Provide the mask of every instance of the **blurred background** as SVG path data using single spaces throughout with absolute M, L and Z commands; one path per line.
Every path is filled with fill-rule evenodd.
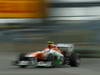
M 0 0 L 0 51 L 3 52 L 21 52 L 28 51 L 26 52 L 36 49 L 42 49 L 47 46 L 47 41 L 50 40 L 54 41 L 56 43 L 73 43 L 75 46 L 75 51 L 81 54 L 82 57 L 100 57 L 100 14 L 100 0 Z

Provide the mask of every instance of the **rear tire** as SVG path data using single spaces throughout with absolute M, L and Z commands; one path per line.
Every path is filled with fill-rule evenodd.
M 72 67 L 78 67 L 80 64 L 80 58 L 78 54 L 74 53 L 73 52 L 69 60 L 69 65 Z

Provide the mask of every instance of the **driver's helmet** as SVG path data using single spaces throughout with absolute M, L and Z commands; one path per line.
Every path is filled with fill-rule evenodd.
M 54 44 L 54 42 L 52 41 L 48 41 L 48 44 Z
M 54 48 L 54 46 L 55 46 L 53 41 L 48 41 L 48 48 Z

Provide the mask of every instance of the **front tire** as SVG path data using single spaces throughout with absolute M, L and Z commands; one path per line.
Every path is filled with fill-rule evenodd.
M 19 61 L 24 60 L 26 53 L 22 53 L 20 54 L 19 55 L 19 59 L 18 57 Z
M 20 65 L 19 68 L 26 68 L 28 66 L 26 65 Z
M 49 67 L 54 68 L 56 66 L 55 63 L 56 58 L 57 60 L 56 56 L 54 56 L 51 54 L 49 54 L 47 58 L 47 60 L 51 62 L 51 66 Z

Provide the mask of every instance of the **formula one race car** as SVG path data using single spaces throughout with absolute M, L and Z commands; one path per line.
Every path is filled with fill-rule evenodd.
M 13 64 L 20 67 L 21 68 L 25 68 L 29 66 L 38 67 L 38 66 L 47 67 L 54 67 L 68 64 L 69 65 L 74 67 L 78 67 L 80 64 L 80 58 L 78 54 L 73 51 L 74 47 L 73 44 L 63 44 L 59 43 L 61 44 L 57 44 L 57 47 L 60 49 L 61 53 L 55 50 L 51 49 L 47 48 L 49 49 L 34 52 L 28 53 L 22 53 L 18 56 L 17 60 L 13 62 Z

